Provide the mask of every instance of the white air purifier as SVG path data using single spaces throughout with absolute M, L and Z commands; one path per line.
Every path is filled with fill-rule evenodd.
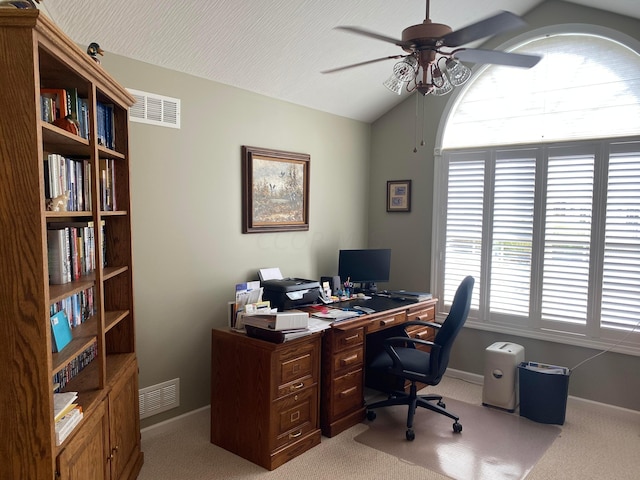
M 518 365 L 524 361 L 524 347 L 517 344 L 506 342 L 496 342 L 486 348 L 485 357 L 484 375 L 483 396 L 483 405 L 504 409 L 512 413 L 519 404 L 518 393 Z

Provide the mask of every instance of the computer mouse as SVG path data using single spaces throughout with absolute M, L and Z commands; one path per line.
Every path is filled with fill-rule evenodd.
M 355 297 L 359 298 L 363 298 L 365 297 L 364 293 L 359 293 L 355 295 L 357 296 Z

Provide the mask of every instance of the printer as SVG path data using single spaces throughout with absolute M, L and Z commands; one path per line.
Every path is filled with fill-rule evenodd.
M 263 288 L 263 300 L 268 300 L 272 306 L 280 310 L 286 310 L 313 303 L 317 301 L 320 294 L 320 283 L 316 281 L 297 278 L 279 278 L 277 279 L 262 280 L 261 285 Z

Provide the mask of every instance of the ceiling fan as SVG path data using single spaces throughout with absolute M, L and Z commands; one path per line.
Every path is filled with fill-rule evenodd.
M 467 81 L 471 74 L 469 68 L 459 62 L 496 64 L 526 68 L 530 68 L 537 64 L 542 57 L 492 50 L 469 48 L 457 48 L 463 45 L 486 37 L 506 32 L 527 25 L 520 17 L 510 12 L 504 11 L 455 31 L 446 25 L 432 22 L 429 16 L 429 0 L 426 0 L 426 16 L 424 22 L 404 29 L 400 40 L 355 26 L 338 26 L 337 29 L 395 44 L 403 49 L 408 55 L 393 55 L 326 70 L 321 73 L 332 73 L 390 59 L 403 59 L 394 65 L 393 74 L 383 85 L 399 95 L 405 85 L 408 91 L 418 90 L 422 95 L 432 94 L 443 95 Z M 442 60 L 445 64 L 443 68 L 438 67 Z

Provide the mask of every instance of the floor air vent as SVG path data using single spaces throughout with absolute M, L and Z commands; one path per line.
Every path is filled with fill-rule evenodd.
M 131 121 L 173 128 L 180 128 L 180 99 L 173 98 L 136 90 L 132 89 L 127 89 L 131 95 L 135 98 L 136 102 L 129 110 L 129 116 Z
M 179 377 L 165 382 L 148 387 L 139 390 L 139 411 L 141 419 L 154 415 L 179 406 Z

